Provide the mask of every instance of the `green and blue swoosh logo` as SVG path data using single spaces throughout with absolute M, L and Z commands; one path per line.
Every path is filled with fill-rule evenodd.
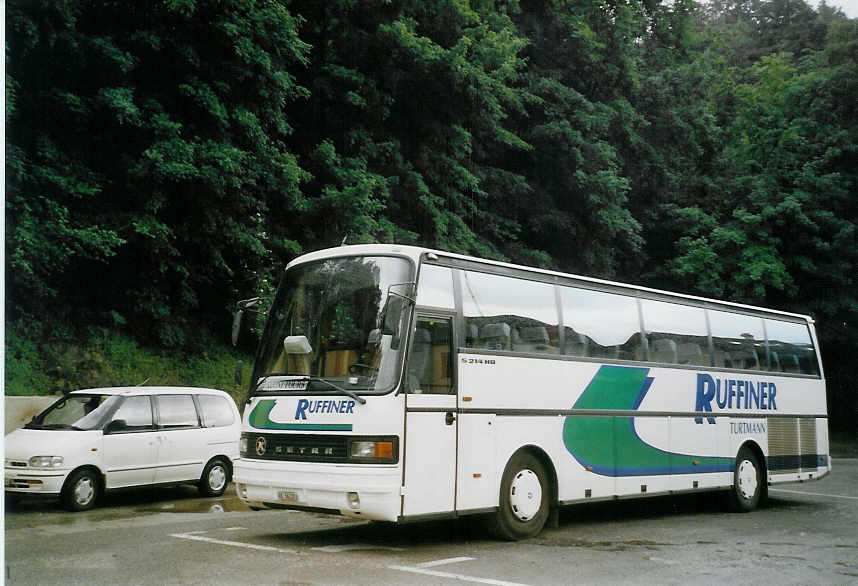
M 352 431 L 353 427 L 351 423 L 341 424 L 297 423 L 285 423 L 273 421 L 270 417 L 271 412 L 276 404 L 275 400 L 264 399 L 260 401 L 255 405 L 248 418 L 249 425 L 257 429 L 303 431 Z
M 638 476 L 733 471 L 734 461 L 730 458 L 688 455 L 665 451 L 650 445 L 640 438 L 636 430 L 634 416 L 612 416 L 571 415 L 566 417 L 563 428 L 563 439 L 566 449 L 581 465 L 595 473 L 606 476 Z M 648 368 L 626 367 L 602 365 L 574 405 L 571 410 L 606 410 L 635 411 L 639 408 L 653 381 Z

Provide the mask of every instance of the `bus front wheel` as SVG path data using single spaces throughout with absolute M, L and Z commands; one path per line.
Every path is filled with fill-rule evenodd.
M 517 540 L 535 536 L 541 531 L 549 515 L 550 497 L 551 490 L 548 481 L 548 476 L 543 465 L 538 459 L 527 453 L 518 453 L 508 462 L 501 480 L 499 508 L 490 525 L 493 534 L 502 539 Z
M 765 473 L 759 458 L 755 452 L 747 446 L 742 446 L 737 455 L 734 470 L 734 481 L 730 496 L 731 508 L 737 512 L 748 512 L 757 508 L 765 498 L 766 490 L 766 482 Z

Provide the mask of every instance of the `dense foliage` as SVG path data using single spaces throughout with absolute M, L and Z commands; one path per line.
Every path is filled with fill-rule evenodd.
M 798 0 L 721 1 L 597 0 L 432 0 L 165 0 L 132 4 L 110 0 L 14 0 L 7 3 L 6 156 L 7 364 L 38 348 L 85 338 L 93 326 L 125 331 L 141 344 L 194 353 L 226 338 L 232 301 L 270 291 L 283 264 L 302 252 L 347 242 L 396 242 L 417 244 L 813 314 L 819 323 L 830 388 L 831 410 L 841 424 L 854 419 L 858 404 L 851 386 L 858 369 L 847 357 L 858 352 L 858 22 L 823 4 L 817 10 Z

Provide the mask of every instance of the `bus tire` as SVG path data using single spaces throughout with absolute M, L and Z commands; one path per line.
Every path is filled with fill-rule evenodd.
M 93 508 L 98 500 L 101 487 L 99 475 L 95 473 L 92 469 L 82 468 L 72 473 L 67 479 L 61 492 L 61 500 L 67 510 L 74 512 L 88 510 Z
M 491 532 L 497 537 L 508 540 L 518 540 L 536 536 L 543 528 L 549 515 L 551 489 L 544 466 L 537 458 L 525 452 L 519 452 L 512 457 L 505 468 L 501 481 L 499 508 L 490 523 Z
M 737 455 L 734 468 L 734 481 L 729 497 L 731 509 L 736 512 L 748 512 L 757 508 L 760 504 L 766 491 L 765 482 L 765 473 L 759 458 L 755 452 L 747 446 L 742 446 Z

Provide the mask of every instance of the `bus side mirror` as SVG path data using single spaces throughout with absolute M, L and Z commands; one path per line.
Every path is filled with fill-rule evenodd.
M 237 302 L 236 307 L 233 313 L 233 319 L 231 337 L 232 345 L 236 346 L 239 337 L 243 315 L 246 310 L 255 311 L 252 308 L 258 304 L 261 298 L 257 297 Z
M 406 302 L 402 297 L 389 296 L 384 312 L 382 330 L 382 335 L 394 335 L 398 333 L 403 310 Z
M 392 284 L 388 287 L 387 296 L 382 314 L 382 335 L 394 335 L 394 340 L 391 347 L 395 350 L 398 346 L 398 342 L 401 326 L 401 322 L 404 315 L 409 304 L 414 304 L 413 293 L 414 282 L 406 282 Z M 393 289 L 398 286 L 405 290 L 402 292 L 398 292 Z

